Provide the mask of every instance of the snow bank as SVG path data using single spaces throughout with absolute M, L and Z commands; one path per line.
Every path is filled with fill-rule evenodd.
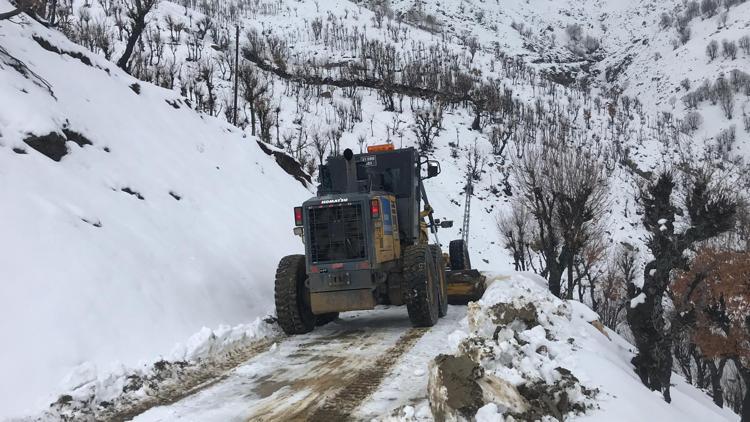
M 688 384 L 679 376 L 673 375 L 674 391 L 672 404 L 665 403 L 659 395 L 646 389 L 635 374 L 630 363 L 634 348 L 614 332 L 596 323 L 597 315 L 581 302 L 560 300 L 549 293 L 544 279 L 533 274 L 517 273 L 508 278 L 493 281 L 481 300 L 468 306 L 468 332 L 458 346 L 457 357 L 466 356 L 479 365 L 483 375 L 478 381 L 484 391 L 484 402 L 476 414 L 476 420 L 501 420 L 512 413 L 519 414 L 523 406 L 499 400 L 488 400 L 488 392 L 484 385 L 493 379 L 495 385 L 507 385 L 502 390 L 506 397 L 521 395 L 531 404 L 530 408 L 536 412 L 541 407 L 534 404 L 538 394 L 547 394 L 557 402 L 566 404 L 561 415 L 577 413 L 576 420 L 609 421 L 655 420 L 664 421 L 737 421 L 738 416 L 727 410 L 716 407 L 707 396 Z M 555 420 L 554 410 L 546 416 Z M 561 401 L 563 391 L 567 397 Z
M 251 138 L 219 120 L 195 113 L 180 100 L 179 94 L 137 81 L 104 60 L 35 23 L 20 17 L 0 22 L 0 194 L 0 328 L 4 338 L 0 354 L 0 418 L 36 411 L 56 398 L 55 393 L 154 358 L 169 351 L 203 327 L 240 324 L 262 316 L 273 309 L 272 274 L 281 255 L 302 251 L 302 244 L 291 232 L 291 209 L 311 193 L 282 170 Z M 57 162 L 36 150 L 54 145 L 57 138 L 65 155 Z M 199 352 L 203 340 L 190 342 L 180 350 L 184 358 Z M 7 0 L 0 0 L 0 10 L 12 9 Z M 34 144 L 32 136 L 44 136 L 57 133 Z

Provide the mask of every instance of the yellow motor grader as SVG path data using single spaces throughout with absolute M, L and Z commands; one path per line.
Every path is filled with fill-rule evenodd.
M 484 292 L 484 277 L 477 271 L 471 269 L 465 241 L 460 239 L 450 242 L 448 254 L 444 255 L 437 237 L 437 229 L 452 227 L 452 222 L 435 219 L 422 181 L 440 174 L 440 163 L 419 154 L 414 148 L 394 149 L 391 144 L 369 147 L 367 153 L 355 154 L 347 148 L 341 156 L 330 157 L 320 168 L 318 194 L 294 209 L 295 233 L 303 238 L 306 254 L 286 256 L 280 261 L 275 278 L 275 300 L 278 323 L 287 334 L 302 334 L 337 318 L 339 312 L 372 309 L 378 304 L 405 305 L 412 324 L 416 326 L 433 326 L 448 310 L 448 303 L 459 303 L 477 299 Z M 435 242 L 429 243 L 429 234 L 433 235 Z

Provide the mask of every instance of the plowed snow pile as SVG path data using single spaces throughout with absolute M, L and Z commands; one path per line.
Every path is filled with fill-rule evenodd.
M 264 316 L 273 309 L 272 276 L 280 256 L 301 251 L 302 243 L 290 233 L 291 208 L 311 194 L 257 146 L 256 139 L 213 117 L 198 114 L 185 104 L 178 94 L 132 78 L 107 61 L 68 41 L 60 34 L 21 16 L 0 22 L 0 308 L 0 419 L 43 409 L 62 392 L 148 361 L 185 358 L 189 347 L 171 349 L 205 327 L 244 323 Z M 7 0 L 0 0 L 0 11 L 13 10 Z
M 509 279 L 493 282 L 479 302 L 470 304 L 467 319 L 468 334 L 460 341 L 456 355 L 440 355 L 430 365 L 429 397 L 433 415 L 439 420 L 458 420 L 475 418 L 482 421 L 539 420 L 567 420 L 574 415 L 576 420 L 619 421 L 649 420 L 670 421 L 737 421 L 737 415 L 716 407 L 707 396 L 686 383 L 677 375 L 673 376 L 675 391 L 672 404 L 665 403 L 659 394 L 648 391 L 636 376 L 629 362 L 633 355 L 633 347 L 615 333 L 599 324 L 597 315 L 580 302 L 560 300 L 549 293 L 545 281 L 534 274 L 516 274 Z

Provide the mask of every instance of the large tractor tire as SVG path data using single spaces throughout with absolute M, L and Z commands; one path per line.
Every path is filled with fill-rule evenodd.
M 439 282 L 439 317 L 443 317 L 447 315 L 448 307 L 448 299 L 447 284 L 446 267 L 441 249 L 437 244 L 429 245 Z
M 316 316 L 316 326 L 322 326 L 334 321 L 339 318 L 339 313 L 337 312 L 330 312 L 332 313 L 328 313 L 317 315 Z
M 275 279 L 275 301 L 278 323 L 286 334 L 290 335 L 307 333 L 312 331 L 316 324 L 316 317 L 312 312 L 309 301 L 310 296 L 309 291 L 305 284 L 307 278 L 305 266 L 305 255 L 291 255 L 282 258 L 278 266 Z
M 435 325 L 439 317 L 439 291 L 438 280 L 434 270 L 432 255 L 428 245 L 419 244 L 408 246 L 404 251 L 404 280 L 407 291 L 407 308 L 409 317 L 413 325 L 419 327 L 429 327 Z
M 449 247 L 450 263 L 451 270 L 467 270 L 471 269 L 471 265 L 467 246 L 462 239 L 450 241 Z

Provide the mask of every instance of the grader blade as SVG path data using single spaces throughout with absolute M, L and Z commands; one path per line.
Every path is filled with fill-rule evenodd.
M 451 305 L 466 305 L 470 301 L 475 301 L 481 298 L 486 288 L 486 277 L 474 268 L 470 270 L 457 270 L 447 271 L 447 282 L 448 300 Z

